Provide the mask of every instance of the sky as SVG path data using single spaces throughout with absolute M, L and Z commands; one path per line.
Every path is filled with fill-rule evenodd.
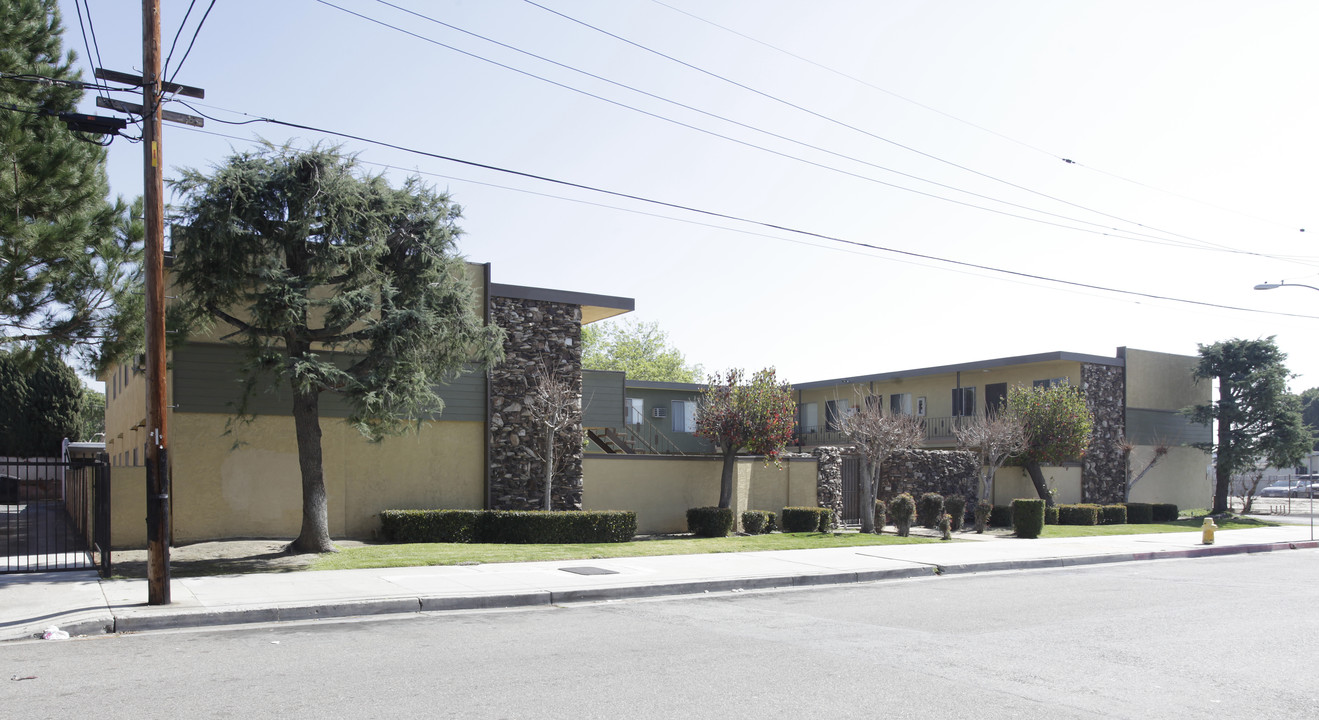
M 802 382 L 1053 351 L 1113 356 L 1119 346 L 1192 355 L 1202 342 L 1275 336 L 1294 373 L 1293 391 L 1319 386 L 1319 291 L 1305 288 L 1252 289 L 1265 281 L 1319 286 L 1319 223 L 1312 218 L 1319 193 L 1317 2 L 1293 1 L 818 0 L 808 3 L 771 0 L 300 0 L 216 2 L 198 31 L 206 1 L 164 0 L 162 34 L 176 82 L 204 88 L 206 99 L 166 109 L 210 116 L 202 130 L 167 124 L 163 144 L 167 180 L 181 168 L 210 169 L 262 139 L 295 147 L 336 143 L 395 184 L 416 173 L 463 206 L 461 251 L 470 261 L 491 263 L 494 282 L 634 298 L 636 321 L 657 322 L 689 360 L 708 369 L 776 367 L 781 378 Z M 86 0 L 82 24 L 90 19 L 103 68 L 141 72 L 141 24 L 124 3 Z M 142 192 L 142 146 L 117 137 L 108 149 L 111 191 L 129 198 Z M 91 77 L 75 2 L 61 0 L 68 47 Z M 259 117 L 351 135 L 430 155 L 263 121 Z M 107 115 L 88 93 L 82 109 Z

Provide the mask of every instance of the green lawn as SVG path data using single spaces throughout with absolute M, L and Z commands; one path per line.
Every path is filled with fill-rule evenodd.
M 853 533 L 776 533 L 768 535 L 703 538 L 688 537 L 615 543 L 577 544 L 493 544 L 425 543 L 374 545 L 345 549 L 338 553 L 323 555 L 312 564 L 311 570 L 327 570 L 462 564 L 570 560 L 647 556 L 805 549 L 940 542 L 936 539 Z
M 1065 525 L 1045 525 L 1041 538 L 1060 538 L 1144 534 L 1200 531 L 1203 520 L 1198 518 L 1188 518 L 1169 522 L 1146 524 L 1132 524 L 1085 526 Z M 1233 521 L 1226 521 L 1218 526 L 1218 530 L 1243 529 L 1272 526 L 1276 524 L 1252 519 L 1240 519 Z

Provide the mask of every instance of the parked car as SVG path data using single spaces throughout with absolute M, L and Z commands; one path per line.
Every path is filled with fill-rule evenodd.
M 1319 496 L 1319 483 L 1304 482 L 1300 482 L 1292 487 L 1290 496 L 1294 498 L 1310 498 L 1315 496 Z
M 1300 483 L 1293 479 L 1291 480 L 1282 480 L 1276 481 L 1259 491 L 1258 497 L 1269 498 L 1284 498 L 1289 497 L 1295 487 Z

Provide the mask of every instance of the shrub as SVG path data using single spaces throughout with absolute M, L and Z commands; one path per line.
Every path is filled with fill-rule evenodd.
M 732 531 L 734 524 L 733 512 L 730 508 L 708 507 L 697 507 L 688 509 L 687 514 L 688 531 L 695 535 L 705 537 L 725 537 Z
M 1058 506 L 1046 506 L 1045 511 L 1045 525 L 1055 525 L 1059 524 L 1058 517 L 1059 517 Z
M 478 522 L 485 511 L 477 510 L 442 510 L 384 510 L 380 513 L 381 521 L 381 536 L 386 542 L 401 543 L 467 543 L 478 542 Z
M 993 527 L 1011 527 L 1012 519 L 1012 513 L 1010 505 L 993 505 L 989 519 L 989 525 Z
M 993 509 L 992 504 L 985 500 L 979 500 L 976 505 L 974 510 L 975 530 L 976 533 L 983 533 L 987 525 Z
M 876 500 L 875 505 L 875 534 L 882 534 L 884 528 L 887 523 L 887 515 L 888 513 L 886 504 L 881 500 Z
M 951 531 L 956 532 L 962 530 L 965 521 L 966 501 L 964 497 L 955 495 L 945 498 L 944 505 L 945 510 L 951 519 Z
M 484 511 L 479 524 L 479 542 L 520 544 L 626 542 L 632 540 L 636 533 L 636 512 L 626 511 Z
M 909 536 L 909 531 L 916 514 L 916 503 L 910 494 L 904 492 L 895 497 L 889 504 L 888 509 L 898 536 L 904 537 Z
M 917 524 L 927 528 L 935 528 L 940 517 L 944 512 L 944 497 L 938 493 L 928 492 L 922 495 L 917 506 Z
M 782 514 L 782 526 L 784 532 L 829 532 L 832 524 L 833 511 L 829 508 L 809 507 L 784 507 Z
M 767 518 L 766 524 L 764 532 L 766 534 L 779 531 L 778 514 L 771 511 L 761 511 L 764 512 Z
M 1116 524 L 1127 524 L 1127 510 L 1125 505 L 1117 504 L 1111 504 L 1100 507 L 1100 523 L 1105 525 Z
M 1166 503 L 1154 503 L 1152 507 L 1153 522 L 1168 522 L 1177 521 L 1179 514 L 1179 509 L 1176 504 Z
M 938 530 L 940 531 L 942 540 L 951 540 L 952 518 L 949 513 L 942 513 L 936 524 Z
M 1059 505 L 1059 525 L 1098 525 L 1100 506 L 1093 504 L 1070 504 L 1068 505 Z
M 749 534 L 763 534 L 768 532 L 768 525 L 770 513 L 763 511 L 749 510 L 742 513 L 741 518 L 744 531 Z
M 1017 537 L 1030 539 L 1039 537 L 1045 524 L 1045 501 L 1041 499 L 1028 499 L 1023 498 L 1013 500 L 1011 504 L 1013 526 Z
M 1133 524 L 1149 524 L 1153 522 L 1153 506 L 1148 503 L 1129 503 L 1125 504 L 1127 512 L 1127 522 Z
M 569 511 L 555 512 L 533 511 L 437 510 L 386 510 L 381 512 L 381 537 L 390 542 L 533 543 L 585 543 L 630 541 L 636 533 L 636 513 L 628 511 Z

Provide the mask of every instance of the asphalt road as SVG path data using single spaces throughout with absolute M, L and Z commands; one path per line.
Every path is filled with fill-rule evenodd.
M 17 718 L 304 718 L 450 717 L 455 718 L 957 718 L 1319 718 L 1319 612 L 1319 550 L 1298 550 L 1261 555 L 1094 566 L 1079 569 L 946 577 L 843 587 L 406 618 L 0 644 L 0 715 Z

